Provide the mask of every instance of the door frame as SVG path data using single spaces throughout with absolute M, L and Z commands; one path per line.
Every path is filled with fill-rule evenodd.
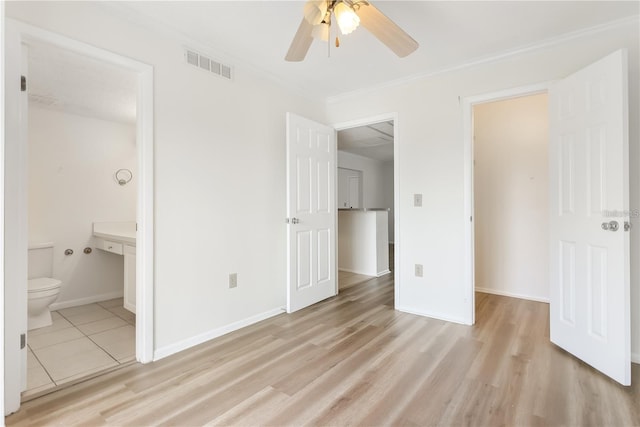
M 0 198 L 0 242 L 4 242 L 4 177 L 4 157 L 5 135 L 5 108 L 4 104 L 5 96 L 5 55 L 4 51 L 5 43 L 5 2 L 0 0 L 0 42 L 3 52 L 0 56 L 0 100 L 0 139 L 0 193 L 3 195 Z M 5 385 L 4 351 L 0 352 L 0 414 L 4 416 L 5 412 L 5 396 L 4 383 Z M 0 277 L 2 281 L 2 290 L 0 293 L 0 311 L 4 313 L 4 256 L 4 245 L 0 243 Z M 4 314 L 0 316 L 0 341 L 4 350 L 5 334 L 4 329 L 5 325 Z
M 337 131 L 393 120 L 394 124 L 394 225 L 394 310 L 399 300 L 400 292 L 400 240 L 400 213 L 399 194 L 400 190 L 399 181 L 399 170 L 398 166 L 400 137 L 399 126 L 398 113 L 394 112 L 392 113 L 386 113 L 348 121 L 336 123 L 331 125 L 336 131 L 336 189 L 335 193 L 336 201 L 336 225 L 338 225 L 337 212 L 337 177 L 338 173 L 337 148 Z M 337 263 L 338 255 L 338 245 L 337 240 L 334 243 L 335 247 L 335 251 L 336 295 L 338 294 L 338 267 Z
M 541 83 L 518 87 L 462 98 L 462 106 L 464 158 L 464 239 L 465 243 L 464 264 L 464 273 L 466 313 L 464 323 L 470 325 L 475 324 L 475 229 L 473 217 L 474 213 L 474 188 L 473 159 L 474 149 L 473 132 L 474 128 L 473 117 L 473 107 L 476 105 L 543 93 L 547 93 L 554 81 L 548 81 Z
M 11 19 L 4 19 L 6 32 L 12 35 L 5 40 L 13 39 L 13 44 L 7 48 L 5 70 L 7 75 L 20 71 L 20 62 L 16 63 L 16 55 L 8 52 L 31 42 L 42 42 L 127 69 L 138 75 L 136 130 L 137 162 L 138 169 L 136 219 L 138 227 L 136 246 L 137 251 L 136 264 L 137 295 L 136 306 L 137 317 L 136 326 L 136 360 L 141 363 L 153 362 L 154 338 L 154 313 L 153 309 L 154 293 L 154 183 L 153 70 L 152 66 L 62 35 Z M 6 102 L 17 102 L 20 95 L 16 82 L 16 87 L 6 91 Z M 19 131 L 22 120 L 12 120 L 5 123 L 6 132 Z M 6 156 L 6 147 L 11 141 L 5 141 L 4 133 L 0 142 L 0 152 Z M 26 193 L 27 187 L 22 182 L 20 191 Z M 4 186 L 2 186 L 2 204 L 5 200 Z M 2 222 L 4 227 L 19 226 Z M 28 212 L 20 212 L 21 217 L 26 218 Z M 2 390 L 7 397 L 6 382 Z M 22 137 L 17 143 L 27 144 Z M 10 246 L 14 246 L 20 242 L 10 242 Z M 4 367 L 4 354 L 0 360 Z M 26 228 L 26 222 L 19 227 Z M 7 249 L 3 247 L 5 255 Z

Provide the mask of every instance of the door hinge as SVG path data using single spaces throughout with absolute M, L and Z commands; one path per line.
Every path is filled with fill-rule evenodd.
M 21 76 L 21 91 L 23 92 L 27 90 L 27 85 L 26 76 Z
M 470 222 L 474 221 L 473 220 L 473 218 L 471 215 L 470 217 Z
M 20 350 L 24 349 L 26 345 L 26 335 L 27 334 L 23 333 L 20 336 Z

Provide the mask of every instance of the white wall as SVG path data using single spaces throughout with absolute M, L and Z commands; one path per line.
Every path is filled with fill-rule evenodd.
M 93 221 L 136 221 L 136 131 L 134 125 L 108 121 L 42 108 L 32 103 L 29 108 L 28 127 L 29 243 L 54 242 L 53 276 L 64 283 L 55 306 L 84 303 L 88 300 L 101 300 L 121 296 L 123 291 L 123 257 L 98 250 L 87 255 L 83 253 L 83 247 L 93 247 L 92 226 Z M 122 187 L 115 181 L 114 174 L 120 168 L 130 169 L 133 173 L 133 180 L 128 184 Z M 68 248 L 74 251 L 73 255 L 65 257 L 64 252 Z
M 464 322 L 471 311 L 471 301 L 467 300 L 468 285 L 465 280 L 464 255 L 466 250 L 464 232 L 469 220 L 465 210 L 464 185 L 464 153 L 461 97 L 473 96 L 562 78 L 620 48 L 629 48 L 629 68 L 631 209 L 640 209 L 639 90 L 639 24 L 635 20 L 541 48 L 498 60 L 411 81 L 401 85 L 383 87 L 377 90 L 331 99 L 328 106 L 329 122 L 334 123 L 348 122 L 391 112 L 397 113 L 398 153 L 396 160 L 399 178 L 399 207 L 396 215 L 400 222 L 400 261 L 396 268 L 399 272 L 397 309 Z M 632 351 L 640 361 L 640 226 L 631 230 L 632 334 Z M 424 193 L 423 208 L 413 208 L 412 193 Z M 414 263 L 424 264 L 424 278 L 414 277 Z
M 211 333 L 238 322 L 274 313 L 285 305 L 286 268 L 285 183 L 285 112 L 290 111 L 326 123 L 323 103 L 308 100 L 257 74 L 249 68 L 218 53 L 174 34 L 130 23 L 126 15 L 94 2 L 14 2 L 6 6 L 7 17 L 14 18 L 152 65 L 154 70 L 155 216 L 155 346 L 158 353 L 167 354 L 193 344 Z M 234 65 L 235 80 L 227 81 L 183 63 L 183 45 L 190 46 Z M 238 288 L 228 289 L 228 274 L 238 272 Z
M 362 208 L 386 208 L 390 209 L 389 216 L 389 241 L 394 242 L 393 217 L 394 200 L 393 193 L 394 188 L 393 181 L 393 160 L 384 162 L 341 151 L 338 151 L 338 167 L 359 171 L 362 171 L 362 180 L 361 184 L 362 194 Z
M 475 289 L 482 291 L 537 300 L 548 301 L 549 295 L 548 272 L 549 268 L 548 145 L 548 114 L 546 93 L 496 102 L 480 104 L 473 108 L 474 130 L 474 187 L 475 263 Z
M 340 270 L 370 276 L 380 276 L 389 272 L 388 220 L 386 211 L 369 211 L 347 210 L 338 212 L 339 235 L 338 242 L 338 265 Z

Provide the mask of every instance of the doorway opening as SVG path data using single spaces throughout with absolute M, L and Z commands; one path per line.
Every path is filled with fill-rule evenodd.
M 50 355 L 43 353 L 40 358 L 28 343 L 43 348 L 52 340 L 65 340 L 75 334 L 81 348 L 62 349 L 68 356 L 80 354 L 85 348 L 94 345 L 106 354 L 98 365 L 73 373 L 42 370 L 50 381 L 33 388 L 25 397 L 34 397 L 53 383 L 56 389 L 125 363 L 136 361 L 146 363 L 153 360 L 153 72 L 152 66 L 16 21 L 6 20 L 5 81 L 23 81 L 22 85 L 6 85 L 6 136 L 4 144 L 6 184 L 4 196 L 5 208 L 5 313 L 4 317 L 5 415 L 19 410 L 22 392 L 27 388 L 27 375 L 35 360 L 40 363 Z M 53 326 L 51 339 L 35 339 L 37 329 L 29 327 L 28 303 L 29 249 L 54 252 L 49 276 L 67 277 L 69 283 L 59 285 L 58 302 L 48 306 L 53 318 L 65 320 Z M 131 99 L 133 114 L 128 123 L 112 124 L 118 120 L 92 117 L 90 105 L 82 105 L 96 88 L 103 86 L 116 69 L 133 80 Z M 107 187 L 129 201 L 122 212 L 116 213 L 102 202 L 104 216 L 92 213 L 93 220 L 86 220 L 87 211 L 68 195 L 43 194 L 63 189 L 46 189 L 46 180 L 51 178 L 59 184 L 85 186 L 106 197 Z M 82 293 L 100 280 L 73 278 L 73 273 L 88 273 L 78 265 L 102 258 L 127 270 L 113 273 L 120 284 L 129 283 L 129 297 L 136 299 L 128 307 L 136 312 L 135 324 L 125 308 L 124 289 L 102 288 L 92 295 Z M 63 57 L 79 60 L 66 64 L 70 74 L 76 69 L 89 75 L 64 89 L 75 90 L 71 101 L 55 91 L 39 90 L 37 71 L 47 70 L 40 75 L 62 81 L 60 74 L 50 72 Z M 53 231 L 55 209 L 61 205 L 66 206 L 68 216 L 76 219 L 83 215 L 82 232 L 73 231 L 68 224 L 59 225 L 63 230 Z M 119 350 L 108 335 L 119 327 L 136 344 L 132 353 L 130 343 Z M 126 141 L 115 156 L 106 149 L 118 134 Z M 127 243 L 111 241 L 107 246 L 105 236 L 99 237 L 98 233 L 126 235 Z M 80 293 L 71 292 L 78 282 L 83 283 Z M 125 97 L 119 92 L 112 95 L 121 102 Z M 106 159 L 116 163 L 106 165 L 99 162 Z M 106 222 L 119 229 L 105 229 Z M 127 245 L 135 248 L 135 254 L 126 249 Z M 38 128 L 29 128 L 30 119 Z M 30 79 L 29 64 L 35 74 Z M 87 312 L 80 306 L 93 306 Z M 51 211 L 50 217 L 45 213 L 47 206 Z M 68 243 L 58 245 L 54 239 Z M 87 68 L 88 62 L 97 66 Z M 97 183 L 94 174 L 101 176 Z
M 484 309 L 487 299 L 483 294 L 492 294 L 549 303 L 549 178 L 548 139 L 549 125 L 547 99 L 547 93 L 530 95 L 480 103 L 473 106 L 473 160 L 474 240 L 475 290 L 477 294 L 476 310 Z
M 474 119 L 474 108 L 483 104 L 548 93 L 550 83 L 542 83 L 534 85 L 506 90 L 462 99 L 464 147 L 464 190 L 465 218 L 468 222 L 465 228 L 465 246 L 464 263 L 465 281 L 467 285 L 464 299 L 467 311 L 465 324 L 474 325 L 476 318 L 476 288 L 475 281 L 476 277 L 475 216 L 474 159 L 474 130 L 475 126 Z
M 395 205 L 395 180 L 394 176 L 395 164 L 395 131 L 394 120 L 377 120 L 337 130 L 337 161 L 338 213 L 337 218 L 338 238 L 338 289 L 342 290 L 391 273 L 394 269 L 395 223 L 394 219 Z
M 22 395 L 23 401 L 76 381 L 135 362 L 135 232 L 137 195 L 136 114 L 137 76 L 134 72 L 42 42 L 31 42 L 25 48 L 27 59 L 27 140 L 28 262 L 27 383 Z M 44 294 L 49 295 L 46 302 L 38 303 Z M 99 233 L 109 233 L 107 242 Z M 49 287 L 56 283 L 54 295 Z

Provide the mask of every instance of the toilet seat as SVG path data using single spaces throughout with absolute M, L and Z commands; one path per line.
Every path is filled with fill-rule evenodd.
M 36 292 L 40 292 L 49 290 L 59 288 L 61 284 L 61 281 L 53 278 L 43 277 L 44 278 L 28 279 L 28 293 Z

